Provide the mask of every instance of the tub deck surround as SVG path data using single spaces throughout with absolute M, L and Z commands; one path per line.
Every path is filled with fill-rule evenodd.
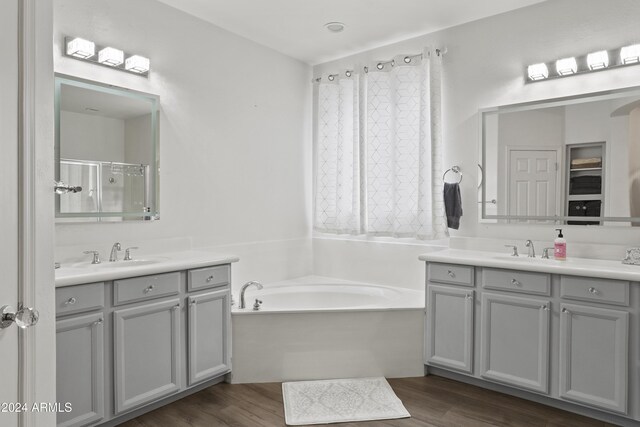
M 234 306 L 232 315 L 258 315 L 264 313 L 296 313 L 319 312 L 358 311 L 383 311 L 417 309 L 424 309 L 424 291 L 415 290 L 319 276 L 307 276 L 299 278 L 265 284 L 263 290 L 249 289 L 245 295 L 247 306 L 244 310 Z M 253 302 L 256 298 L 263 301 L 259 311 L 253 310 Z
M 535 272 L 544 272 L 552 274 L 580 276 L 640 282 L 640 266 L 622 264 L 622 254 L 620 260 L 609 260 L 582 258 L 568 256 L 567 261 L 557 261 L 553 259 L 542 259 L 539 255 L 535 258 L 528 258 L 526 253 L 516 257 L 511 256 L 507 247 L 504 252 L 495 252 L 459 249 L 447 249 L 440 251 L 426 253 L 419 256 L 421 261 L 497 268 Z
M 121 260 L 112 263 L 105 259 L 101 264 L 92 265 L 90 259 L 69 263 L 63 263 L 60 268 L 55 270 L 55 288 L 97 282 L 112 281 L 137 276 L 143 276 L 182 270 L 187 270 L 232 263 L 239 261 L 238 257 L 234 255 L 200 251 L 189 250 L 185 251 L 163 253 L 146 256 L 143 252 L 133 254 L 133 261 L 125 261 Z
M 377 376 L 394 377 L 420 376 L 424 374 L 422 358 L 424 299 L 424 292 L 408 289 L 314 276 L 273 283 L 265 283 L 262 292 L 251 288 L 245 295 L 248 307 L 242 311 L 235 306 L 232 311 L 234 369 L 231 376 L 232 383 L 246 383 Z M 256 297 L 264 302 L 259 311 L 251 310 Z

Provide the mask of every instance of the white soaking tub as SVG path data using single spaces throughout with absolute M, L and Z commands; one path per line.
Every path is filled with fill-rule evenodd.
M 265 283 L 262 291 L 251 286 L 245 293 L 246 309 L 242 310 L 237 307 L 239 299 L 236 294 L 236 306 L 232 309 L 233 351 L 232 382 L 236 383 L 374 376 L 397 377 L 420 376 L 424 374 L 423 355 L 424 291 L 398 288 L 321 277 L 309 276 L 298 279 L 274 283 Z M 255 298 L 264 301 L 259 311 L 252 310 Z

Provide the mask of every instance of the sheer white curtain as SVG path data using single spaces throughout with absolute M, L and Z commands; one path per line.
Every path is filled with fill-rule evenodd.
M 369 72 L 330 84 L 320 83 L 318 87 L 315 226 L 318 231 L 427 239 L 445 238 L 447 232 L 442 195 L 442 164 L 440 56 L 434 54 L 422 60 L 414 56 L 408 65 L 401 56 L 381 68 L 368 66 Z
M 352 77 L 319 84 L 317 95 L 316 165 L 316 180 L 315 227 L 319 230 L 326 232 L 358 234 L 362 232 L 360 217 L 361 213 L 360 202 L 360 170 L 359 77 L 354 74 Z

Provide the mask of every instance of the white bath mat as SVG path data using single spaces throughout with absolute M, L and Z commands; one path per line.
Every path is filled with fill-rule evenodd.
M 410 415 L 392 389 L 384 377 L 374 378 L 344 379 L 292 382 L 282 383 L 286 425 L 302 425 L 362 421 L 393 419 L 410 417 Z

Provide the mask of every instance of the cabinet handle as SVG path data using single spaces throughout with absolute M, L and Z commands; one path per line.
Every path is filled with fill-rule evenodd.
M 208 277 L 207 276 L 206 282 L 208 283 L 214 280 L 214 276 L 212 275 Z
M 570 311 L 566 308 L 562 308 L 562 313 L 569 314 L 570 314 Z
M 143 292 L 145 293 L 145 294 L 150 292 L 154 289 L 154 285 L 150 285 L 146 288 L 145 288 Z
M 76 304 L 77 300 L 75 297 L 71 297 L 63 304 L 68 305 L 72 305 Z
M 453 271 L 449 270 L 447 271 L 448 275 L 452 278 L 455 278 L 455 273 Z
M 470 294 L 466 294 L 465 299 L 468 300 L 474 299 L 472 298 L 474 297 Z
M 588 290 L 588 292 L 595 295 L 599 294 L 599 291 L 594 287 L 590 287 Z
M 191 306 L 195 306 L 197 303 L 198 302 L 194 299 L 190 299 L 189 305 L 190 304 Z
M 511 280 L 511 284 L 515 286 L 521 286 L 521 283 L 517 280 L 514 278 Z
M 103 319 L 101 318 L 99 319 L 94 322 L 93 323 L 94 327 L 95 326 L 99 325 L 103 323 Z
M 548 305 L 542 305 L 540 308 L 545 311 L 549 311 L 549 309 Z
M 180 308 L 180 304 L 177 304 L 171 308 L 174 310 L 178 309 Z

